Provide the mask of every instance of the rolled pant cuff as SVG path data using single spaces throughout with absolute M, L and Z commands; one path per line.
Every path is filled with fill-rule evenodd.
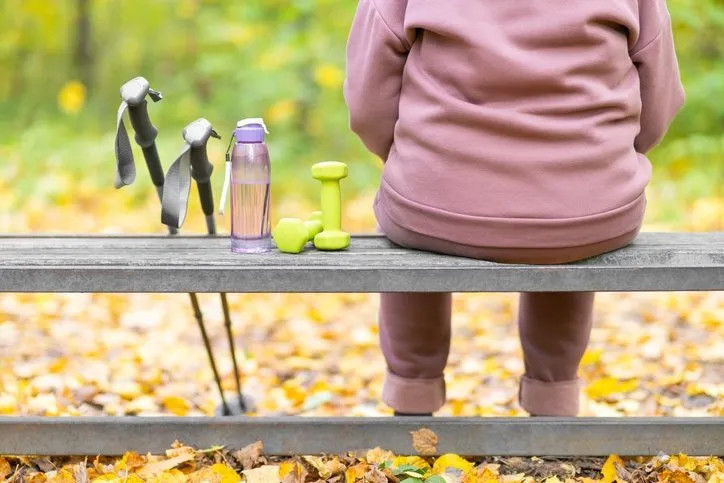
M 523 376 L 520 383 L 519 400 L 521 406 L 530 414 L 536 416 L 576 416 L 579 411 L 581 383 L 579 379 L 565 381 L 547 382 L 533 379 Z
M 382 392 L 382 398 L 384 402 L 398 412 L 416 414 L 431 413 L 440 409 L 445 404 L 445 385 L 444 376 L 429 379 L 405 378 L 394 374 L 388 370 L 386 376 Z

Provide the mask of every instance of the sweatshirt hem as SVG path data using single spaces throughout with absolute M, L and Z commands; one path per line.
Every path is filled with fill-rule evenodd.
M 452 242 L 479 247 L 522 248 L 560 248 L 580 246 L 596 243 L 629 233 L 641 225 L 646 205 L 645 193 L 642 193 L 632 201 L 618 208 L 588 216 L 568 218 L 506 218 L 478 216 L 461 214 L 421 204 L 408 199 L 397 192 L 383 178 L 376 200 L 376 209 L 383 209 L 387 217 L 400 226 L 414 232 Z

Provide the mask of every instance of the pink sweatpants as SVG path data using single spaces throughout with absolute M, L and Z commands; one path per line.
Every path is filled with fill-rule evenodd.
M 580 361 L 588 344 L 592 323 L 594 293 L 586 292 L 565 293 L 521 293 L 518 322 L 521 342 L 524 354 L 525 372 L 520 382 L 519 401 L 522 407 L 533 416 L 576 416 L 579 410 L 580 383 L 577 374 Z M 450 348 L 451 322 L 451 293 L 388 293 L 381 294 L 380 323 L 381 346 L 388 366 L 382 397 L 387 404 L 399 413 L 430 413 L 438 410 L 445 402 L 445 384 L 443 374 Z M 401 246 L 428 251 L 506 263 L 547 264 L 568 263 L 622 248 L 630 243 L 638 233 L 638 229 L 603 242 L 584 246 L 550 249 L 489 248 L 461 245 L 415 233 L 397 225 L 387 218 L 383 210 L 376 210 L 379 225 L 388 238 Z

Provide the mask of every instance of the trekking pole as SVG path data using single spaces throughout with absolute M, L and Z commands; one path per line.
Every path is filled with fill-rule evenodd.
M 115 143 L 115 152 L 117 164 L 115 187 L 118 189 L 131 184 L 135 181 L 136 175 L 135 161 L 127 132 L 123 120 L 123 115 L 127 109 L 131 123 L 134 129 L 136 142 L 142 149 L 151 178 L 159 198 L 161 201 L 164 182 L 164 174 L 155 142 L 158 132 L 151 122 L 148 113 L 146 96 L 148 95 L 155 103 L 163 99 L 161 92 L 151 89 L 147 80 L 142 77 L 136 77 L 123 85 L 120 90 L 122 101 L 117 114 L 117 127 Z M 177 230 L 173 227 L 169 227 L 170 234 L 176 234 Z
M 205 215 L 208 235 L 216 235 L 213 194 L 210 179 L 214 167 L 209 161 L 206 147 L 210 137 L 221 139 L 208 120 L 200 118 L 186 126 L 183 130 L 183 136 L 185 144 L 179 157 L 170 167 L 166 176 L 166 188 L 163 193 L 162 206 L 162 222 L 172 227 L 180 228 L 185 220 L 192 179 L 196 181 L 202 208 Z M 220 293 L 224 319 L 224 323 L 233 365 L 237 392 L 241 413 L 245 413 L 247 409 L 242 393 L 240 372 L 238 368 L 230 314 L 226 293 Z
M 147 95 L 156 103 L 163 98 L 161 92 L 151 89 L 147 80 L 142 77 L 136 77 L 123 85 L 120 90 L 122 101 L 117 114 L 117 127 L 115 143 L 115 154 L 117 164 L 115 186 L 118 189 L 133 183 L 136 177 L 136 169 L 132 150 L 123 119 L 124 112 L 128 110 L 130 120 L 136 134 L 135 139 L 141 148 L 153 183 L 159 198 L 162 202 L 165 180 L 163 170 L 155 142 L 158 132 L 151 122 L 147 109 Z M 206 349 L 219 390 L 221 394 L 222 403 L 225 413 L 231 413 L 225 399 L 210 343 L 205 328 L 202 311 L 195 293 L 189 293 L 194 315 L 200 328 Z M 167 225 L 170 236 L 179 233 L 175 227 Z

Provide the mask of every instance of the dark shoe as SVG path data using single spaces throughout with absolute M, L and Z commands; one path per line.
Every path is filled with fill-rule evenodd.
M 404 417 L 432 417 L 434 413 L 421 413 L 417 414 L 411 413 L 404 413 L 395 411 L 393 416 Z

